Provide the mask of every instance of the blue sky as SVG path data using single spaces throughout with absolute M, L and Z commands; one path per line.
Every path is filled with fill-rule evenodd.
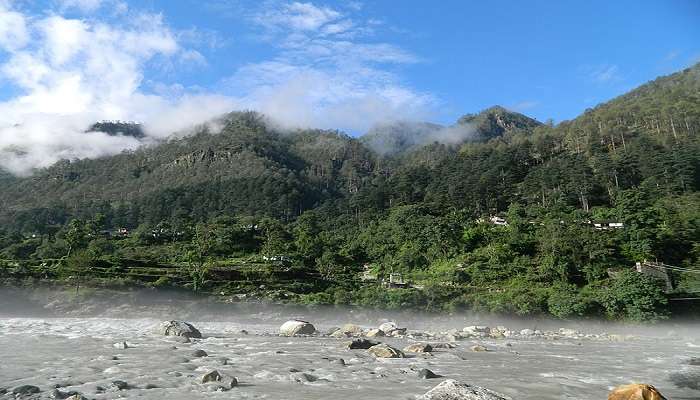
M 545 120 L 563 121 L 656 77 L 677 71 L 700 61 L 700 2 L 692 0 L 648 1 L 504 1 L 500 2 L 452 1 L 433 2 L 421 1 L 150 0 L 0 0 L 0 148 L 46 146 L 39 160 L 62 149 L 56 157 L 95 156 L 140 145 L 125 139 L 103 138 L 93 143 L 81 143 L 82 149 L 67 145 L 95 119 L 123 119 L 143 121 L 150 136 L 162 137 L 232 109 L 255 109 L 270 115 L 281 127 L 305 127 L 336 128 L 357 136 L 379 121 L 410 119 L 452 124 L 459 116 L 497 104 Z

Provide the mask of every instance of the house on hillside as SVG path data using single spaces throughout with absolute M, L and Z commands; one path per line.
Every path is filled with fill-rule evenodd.
M 624 223 L 615 221 L 594 221 L 590 224 L 597 230 L 611 230 L 620 229 L 624 228 Z

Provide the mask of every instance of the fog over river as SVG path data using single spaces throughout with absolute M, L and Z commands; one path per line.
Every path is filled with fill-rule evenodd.
M 593 322 L 566 323 L 559 321 L 496 318 L 491 316 L 423 314 L 412 312 L 390 312 L 332 308 L 309 308 L 253 303 L 223 303 L 170 292 L 140 291 L 119 292 L 105 291 L 98 296 L 82 296 L 77 301 L 70 291 L 0 289 L 0 399 L 16 398 L 13 389 L 26 385 L 36 386 L 40 392 L 24 398 L 59 398 L 74 390 L 91 399 L 141 398 L 146 399 L 415 399 L 447 378 L 488 388 L 515 399 L 606 399 L 610 389 L 618 385 L 635 382 L 654 384 L 668 399 L 700 399 L 700 365 L 694 365 L 693 357 L 700 357 L 700 327 L 689 323 L 670 322 L 652 327 L 634 327 Z M 408 329 L 404 336 L 371 338 L 402 350 L 411 343 L 452 344 L 439 346 L 430 353 L 407 353 L 405 358 L 377 359 L 366 350 L 348 350 L 345 344 L 352 339 L 325 335 L 330 328 L 352 323 L 367 330 L 389 321 Z M 165 336 L 157 332 L 159 322 L 173 319 L 188 321 L 201 331 L 203 337 L 186 343 L 182 338 Z M 286 337 L 278 335 L 280 326 L 292 318 L 311 322 L 320 333 L 314 336 Z M 222 376 L 237 377 L 238 386 L 219 392 L 221 385 L 202 382 L 202 375 L 217 369 Z M 507 338 L 462 329 L 472 325 L 500 327 Z M 425 367 L 443 378 L 421 379 L 417 373 Z M 489 351 L 473 351 L 475 345 L 482 345 Z M 208 356 L 195 356 L 195 350 L 203 350 Z

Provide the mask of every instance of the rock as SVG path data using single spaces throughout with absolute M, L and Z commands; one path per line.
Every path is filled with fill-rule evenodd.
M 440 375 L 438 375 L 431 371 L 432 370 L 427 369 L 423 368 L 425 369 L 421 369 L 418 373 L 418 377 L 421 379 L 431 379 L 443 377 Z
M 696 366 L 700 366 L 700 357 L 692 357 L 688 360 L 687 364 L 689 365 Z
M 480 345 L 479 345 L 475 345 L 470 347 L 470 350 L 474 352 L 485 352 L 489 350 L 484 346 Z
M 345 360 L 341 358 L 339 358 L 337 359 L 331 360 L 331 363 L 334 364 L 342 366 L 345 366 L 346 364 Z
M 214 370 L 202 376 L 201 381 L 201 383 L 217 382 L 221 381 L 223 377 L 222 376 L 217 370 Z
M 388 334 L 389 336 L 396 337 L 402 336 L 406 334 L 407 330 L 406 328 L 398 328 L 396 329 L 395 329 Z
M 223 387 L 227 389 L 232 388 L 238 385 L 238 380 L 234 377 L 228 377 L 221 374 L 216 370 L 214 370 L 202 376 L 201 381 L 202 384 L 211 383 L 220 383 Z
M 346 334 L 350 334 L 352 336 L 356 336 L 362 334 L 363 329 L 359 326 L 354 324 L 344 324 L 340 329 L 340 331 Z
M 433 347 L 429 344 L 418 343 L 414 343 L 405 347 L 403 350 L 404 352 L 417 353 L 424 353 L 431 352 L 433 351 Z
M 508 400 L 508 398 L 502 395 L 490 390 L 476 386 L 472 386 L 467 384 L 461 384 L 454 380 L 445 380 L 419 398 L 421 400 Z
M 67 400 L 89 400 L 81 394 L 75 394 L 66 398 L 64 399 Z
M 432 345 L 432 347 L 435 349 L 452 349 L 456 347 L 456 345 L 452 343 L 437 343 Z
M 340 330 L 340 328 L 338 327 L 331 327 L 326 331 L 326 335 L 330 336 L 334 334 L 336 332 Z
M 129 387 L 128 383 L 124 381 L 118 380 L 116 380 L 111 382 L 109 389 L 119 391 L 128 389 Z
M 381 324 L 378 328 L 380 330 L 386 333 L 387 334 L 389 334 L 398 328 L 397 324 L 394 322 L 386 322 Z
M 535 331 L 531 329 L 524 329 L 520 331 L 520 335 L 525 336 L 531 336 L 535 334 Z
M 305 321 L 295 320 L 291 320 L 284 323 L 280 328 L 280 334 L 287 336 L 304 335 L 310 335 L 316 333 L 316 328 L 310 323 Z
M 700 390 L 700 372 L 695 372 L 686 371 L 682 372 L 677 372 L 669 374 L 669 380 L 674 383 L 677 387 L 682 388 L 686 388 L 696 390 Z
M 352 337 L 352 334 L 345 332 L 343 332 L 339 327 L 339 329 L 332 333 L 330 336 L 336 338 L 347 338 Z
M 360 339 L 355 339 L 350 342 L 347 343 L 347 349 L 351 350 L 358 349 L 368 349 L 381 343 L 362 338 L 358 338 Z
M 580 334 L 577 330 L 566 328 L 560 328 L 559 330 L 559 334 L 565 336 L 577 336 Z
M 201 332 L 192 325 L 183 321 L 179 321 L 173 320 L 171 321 L 164 321 L 159 325 L 158 330 L 162 335 L 169 336 L 181 336 L 189 338 L 202 338 Z
M 301 383 L 307 383 L 314 382 L 318 380 L 318 377 L 314 376 L 314 375 L 302 372 L 297 372 L 290 374 L 289 377 L 292 382 Z
M 388 345 L 384 344 L 379 344 L 369 348 L 368 352 L 378 358 L 403 358 L 404 356 L 403 352 Z
M 114 342 L 113 347 L 117 349 L 128 349 L 129 347 L 129 345 L 124 341 L 125 342 L 121 342 L 115 343 Z
M 192 356 L 196 358 L 207 357 L 208 355 L 204 350 L 198 349 L 199 350 L 195 350 L 192 354 Z
M 666 400 L 657 389 L 650 385 L 644 384 L 631 384 L 619 386 L 611 391 L 608 396 L 608 400 Z
M 11 393 L 17 396 L 26 396 L 34 394 L 41 392 L 41 391 L 38 387 L 31 385 L 21 385 L 23 386 L 16 387 L 12 389 Z
M 462 329 L 463 332 L 471 334 L 480 333 L 489 334 L 491 330 L 489 327 L 485 326 L 468 326 Z
M 375 329 L 377 328 L 373 329 L 370 329 L 366 334 L 367 337 L 381 337 L 385 336 L 385 332 L 380 329 Z
M 75 391 L 65 392 L 60 391 L 56 389 L 56 390 L 52 391 L 50 395 L 51 398 L 59 400 L 65 400 L 69 399 L 80 400 L 85 398 L 80 394 L 81 393 Z

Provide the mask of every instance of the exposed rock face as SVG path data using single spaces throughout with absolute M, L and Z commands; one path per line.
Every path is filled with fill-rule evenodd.
M 434 388 L 429 391 L 419 398 L 421 400 L 508 400 L 509 398 L 490 390 L 476 386 L 472 386 L 467 384 L 461 384 L 454 380 L 445 380 Z
M 179 321 L 173 320 L 171 321 L 164 321 L 159 325 L 158 330 L 162 335 L 169 336 L 180 336 L 190 338 L 202 338 L 201 332 L 192 325 L 183 321 Z
M 608 397 L 608 400 L 666 400 L 666 398 L 653 386 L 645 384 L 631 384 L 619 386 L 611 391 Z
M 417 353 L 424 353 L 431 352 L 433 351 L 433 347 L 429 344 L 418 343 L 414 343 L 405 347 L 403 350 L 404 352 Z
M 378 358 L 403 358 L 404 356 L 403 352 L 388 345 L 384 344 L 379 344 L 369 348 L 368 352 Z
M 295 320 L 291 320 L 284 323 L 280 328 L 280 334 L 287 336 L 304 335 L 310 335 L 316 333 L 316 328 L 310 323 L 305 321 Z

